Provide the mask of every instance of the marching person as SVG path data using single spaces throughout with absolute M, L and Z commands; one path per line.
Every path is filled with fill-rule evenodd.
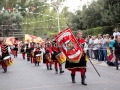
M 16 45 L 15 43 L 14 52 L 14 58 L 17 57 L 18 47 L 17 43 Z
M 25 51 L 26 53 L 25 48 L 25 44 L 23 42 L 21 46 L 21 51 L 23 59 L 25 59 Z
M 39 62 L 40 63 L 42 58 L 40 48 L 37 47 L 34 52 L 33 62 L 35 63 L 35 67 L 37 63 L 38 67 L 39 66 Z
M 34 54 L 33 56 L 35 45 L 35 43 L 33 39 L 32 42 L 28 43 L 30 44 L 31 53 L 30 56 L 31 64 L 33 62 Z
M 60 74 L 64 73 L 64 71 L 62 71 L 62 66 L 58 61 L 56 57 L 59 53 L 60 55 L 60 50 L 58 46 L 57 45 L 56 41 L 53 41 L 52 46 L 53 54 L 52 55 L 52 59 L 54 63 L 55 69 L 56 74 L 58 74 L 58 67 L 59 65 Z
M 8 56 L 9 56 L 8 47 L 5 43 L 5 41 L 0 41 L 1 47 L 0 46 L 1 59 L 2 60 L 1 63 L 3 70 L 4 68 L 4 73 L 8 72 L 7 71 L 7 66 L 4 60 L 5 57 Z
M 83 52 L 81 56 L 80 61 L 78 63 L 74 63 L 73 61 L 73 63 L 68 60 L 66 60 L 65 68 L 71 71 L 71 73 L 72 83 L 76 83 L 75 80 L 76 71 L 81 72 L 81 84 L 83 85 L 87 85 L 85 82 L 85 78 L 86 78 L 85 74 L 86 70 L 86 64 L 85 53 Z M 82 31 L 79 30 L 77 33 L 77 35 L 76 39 L 79 45 L 82 47 L 84 46 L 84 42 L 85 42 L 84 38 L 82 38 Z M 72 53 L 72 52 L 71 51 L 71 53 Z
M 27 61 L 30 61 L 31 50 L 28 43 L 27 42 L 26 47 L 27 59 Z
M 15 38 L 14 45 L 14 58 L 17 57 L 18 51 L 18 38 Z
M 46 62 L 47 70 L 52 70 L 52 60 L 51 56 L 52 52 L 52 45 L 48 37 L 45 43 L 45 52 L 44 56 L 46 60 L 45 59 Z

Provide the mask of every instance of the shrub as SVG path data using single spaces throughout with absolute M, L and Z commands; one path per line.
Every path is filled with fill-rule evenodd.
M 113 27 L 105 26 L 103 27 L 98 27 L 85 30 L 83 30 L 83 36 L 94 35 L 103 34 L 101 35 L 105 34 L 109 34 L 112 35 L 113 33 Z

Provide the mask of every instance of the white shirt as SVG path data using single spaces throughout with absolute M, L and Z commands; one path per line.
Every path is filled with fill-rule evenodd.
M 88 50 L 88 44 L 85 42 L 84 48 L 85 52 Z
M 92 46 L 93 40 L 94 39 L 90 38 L 88 44 L 89 42 L 89 48 L 93 47 Z
M 93 44 L 97 44 L 98 45 L 94 45 L 93 50 L 97 50 L 98 48 L 99 39 L 98 41 L 97 37 L 94 41 L 93 39 Z
M 115 40 L 115 36 L 117 35 L 120 35 L 120 32 L 114 32 L 113 35 Z

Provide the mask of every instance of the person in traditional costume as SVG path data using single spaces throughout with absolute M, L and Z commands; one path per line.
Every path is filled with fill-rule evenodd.
M 86 55 L 82 49 L 82 53 L 79 62 L 76 63 L 75 62 L 73 63 L 68 60 L 66 61 L 65 68 L 66 68 L 71 71 L 71 78 L 72 78 L 72 83 L 75 83 L 75 75 L 76 75 L 76 71 L 77 71 L 81 73 L 81 83 L 82 85 L 88 85 L 85 83 L 85 78 L 86 78 L 85 72 L 86 72 L 86 59 L 85 59 L 85 55 Z M 84 38 L 82 38 L 82 31 L 79 31 L 77 32 L 77 36 L 76 39 L 79 45 L 82 47 L 84 46 L 84 42 L 85 41 Z M 83 48 L 82 48 L 83 49 Z
M 55 71 L 57 75 L 58 73 L 58 66 L 59 68 L 60 74 L 65 72 L 62 70 L 62 64 L 60 64 L 60 63 L 57 58 L 57 57 L 61 52 L 55 40 L 52 42 L 52 48 L 53 54 L 52 55 L 52 59 L 54 63 Z
M 18 51 L 18 38 L 15 38 L 14 47 L 13 51 L 14 49 L 14 58 L 17 57 Z
M 65 54 L 66 58 L 65 68 L 69 70 L 70 72 L 71 70 L 71 75 L 72 83 L 76 83 L 75 80 L 76 71 L 80 72 L 81 74 L 81 84 L 83 85 L 87 85 L 85 82 L 85 78 L 86 78 L 85 74 L 86 70 L 86 62 L 85 55 L 87 54 L 85 54 L 83 49 L 84 43 L 85 40 L 82 38 L 82 31 L 78 31 L 77 33 L 77 37 L 75 38 L 72 32 L 73 31 L 69 29 L 71 28 L 68 28 L 62 31 L 56 35 L 55 34 L 55 39 L 59 46 L 61 51 Z
M 29 44 L 31 51 L 30 57 L 31 63 L 33 62 L 34 54 L 35 43 L 33 39 L 32 42 L 29 43 Z
M 51 55 L 52 53 L 52 45 L 49 39 L 50 38 L 48 38 L 45 43 L 45 50 L 44 59 L 46 63 L 47 69 L 48 70 L 52 70 L 52 62 L 53 64 Z
M 25 52 L 26 52 L 25 48 L 25 44 L 22 42 L 21 48 L 22 58 L 25 59 Z
M 39 47 L 37 47 L 34 52 L 33 62 L 35 63 L 35 67 L 37 64 L 39 67 L 39 63 L 40 63 L 42 59 L 41 52 Z
M 31 50 L 28 43 L 27 42 L 26 47 L 27 59 L 27 61 L 30 61 Z
M 8 51 L 8 45 L 6 45 L 5 41 L 0 41 L 0 47 L 1 59 L 1 63 L 3 70 L 4 68 L 4 73 L 8 72 L 7 71 L 7 66 L 4 59 L 5 57 L 10 55 Z

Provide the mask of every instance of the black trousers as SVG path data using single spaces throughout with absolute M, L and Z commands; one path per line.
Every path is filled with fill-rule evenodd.
M 118 65 L 118 60 L 120 60 L 120 54 L 115 54 L 116 60 L 115 58 L 116 64 L 116 68 L 118 71 L 119 63 Z
M 98 60 L 99 60 L 99 55 L 98 50 L 93 50 L 94 56 L 95 59 Z

